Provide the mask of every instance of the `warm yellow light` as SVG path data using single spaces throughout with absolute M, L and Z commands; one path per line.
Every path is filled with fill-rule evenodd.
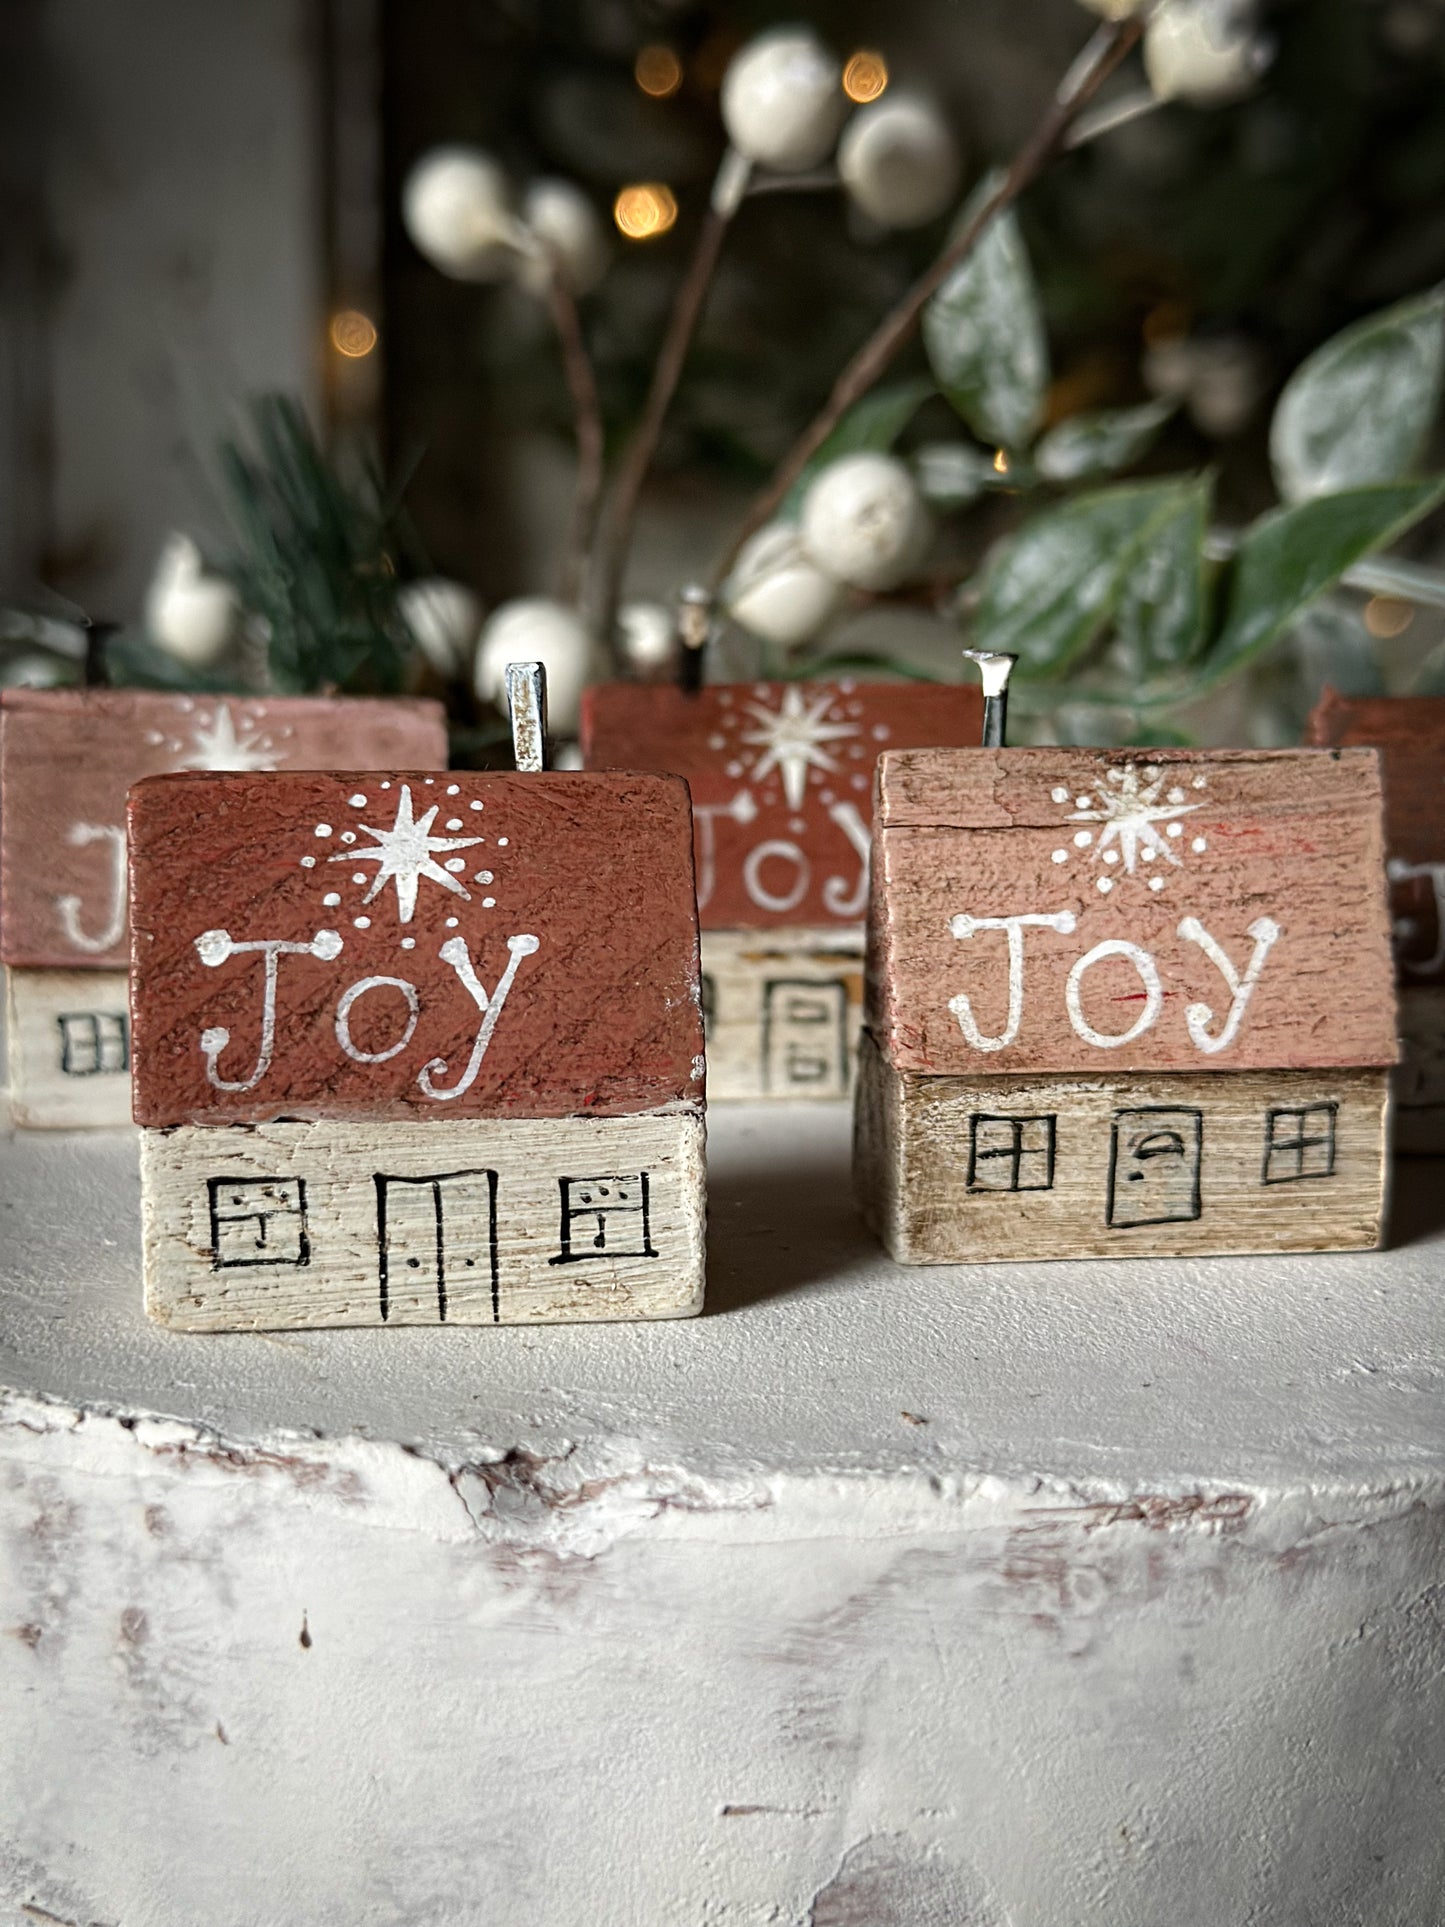
M 1007 474 L 1009 470 L 1008 456 L 1001 447 L 995 452 L 992 465 L 996 473 L 1003 475 Z
M 674 51 L 664 44 L 654 43 L 643 47 L 637 55 L 634 65 L 634 78 L 639 89 L 652 98 L 663 99 L 671 97 L 680 87 L 683 77 L 682 65 Z
M 364 358 L 375 349 L 378 339 L 377 328 L 368 316 L 358 310 L 348 309 L 334 315 L 330 324 L 330 339 L 337 352 L 350 359 Z
M 631 240 L 649 240 L 666 233 L 676 222 L 678 210 L 675 196 L 665 184 L 652 182 L 633 184 L 625 187 L 617 194 L 613 211 L 615 224 L 622 234 Z
M 1405 599 L 1387 595 L 1375 595 L 1367 602 L 1363 614 L 1364 625 L 1372 636 L 1381 639 L 1391 639 L 1403 634 L 1414 620 L 1415 610 L 1413 605 Z
M 843 90 L 850 100 L 860 104 L 870 102 L 878 98 L 888 86 L 889 73 L 886 61 L 880 53 L 870 50 L 858 50 L 845 63 L 842 80 Z

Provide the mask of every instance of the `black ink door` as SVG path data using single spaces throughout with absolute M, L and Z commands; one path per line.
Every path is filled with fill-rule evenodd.
M 396 1314 L 399 1322 L 429 1322 L 428 1309 L 434 1305 L 437 1322 L 447 1320 L 449 1299 L 483 1280 L 490 1294 L 492 1320 L 499 1321 L 496 1218 L 497 1172 L 483 1169 L 412 1178 L 376 1174 L 380 1317 L 386 1323 Z
M 1192 1109 L 1146 1107 L 1115 1112 L 1110 1159 L 1107 1211 L 1107 1225 L 1116 1228 L 1195 1220 L 1201 1216 L 1202 1112 Z

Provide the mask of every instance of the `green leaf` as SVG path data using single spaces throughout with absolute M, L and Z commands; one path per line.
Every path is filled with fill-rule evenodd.
M 1334 337 L 1300 366 L 1285 387 L 1271 424 L 1270 451 L 1278 488 L 1286 501 L 1299 501 L 1408 477 L 1417 466 L 1439 403 L 1445 351 L 1445 290 L 1435 290 L 1368 317 Z
M 1081 413 L 1057 424 L 1043 436 L 1034 454 L 1038 474 L 1053 483 L 1066 483 L 1113 474 L 1133 463 L 1147 450 L 1178 405 L 1170 400 L 1160 400 L 1132 408 Z
M 1008 209 L 992 219 L 972 251 L 950 274 L 924 310 L 922 332 L 930 366 L 948 399 L 980 440 L 1015 451 L 1027 448 L 1035 432 L 1049 378 L 1049 359 L 1041 307 L 1029 259 L 1015 215 Z M 994 172 L 983 181 L 961 213 L 955 232 L 961 231 L 997 189 L 1000 177 Z
M 1025 669 L 1037 676 L 1055 675 L 1067 668 L 1100 632 L 1116 608 L 1125 581 L 1152 530 L 1178 509 L 1179 483 L 1125 485 L 1081 495 L 1032 519 L 992 559 L 987 568 L 976 626 L 977 647 L 1018 654 Z
M 1133 672 L 1146 675 L 1187 662 L 1204 642 L 1208 609 L 1208 578 L 1204 548 L 1212 489 L 1211 477 L 1177 486 L 1171 501 L 1151 528 L 1123 582 L 1115 624 L 1126 661 Z
M 995 457 L 974 444 L 959 441 L 927 444 L 914 451 L 910 464 L 921 493 L 932 506 L 944 509 L 962 507 L 1004 483 L 1004 477 L 995 467 Z
M 806 488 L 823 468 L 844 455 L 862 452 L 885 452 L 891 449 L 922 403 L 936 393 L 934 383 L 921 376 L 875 388 L 850 409 L 808 462 L 784 502 L 779 517 L 796 520 Z
M 1445 478 L 1425 482 L 1351 490 L 1274 511 L 1260 519 L 1245 534 L 1232 569 L 1224 626 L 1209 659 L 1210 682 L 1217 683 L 1278 638 L 1342 573 L 1363 556 L 1395 540 L 1445 497 Z

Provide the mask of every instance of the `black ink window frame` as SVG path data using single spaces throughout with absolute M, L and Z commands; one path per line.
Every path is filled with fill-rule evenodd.
M 619 1258 L 655 1258 L 661 1254 L 652 1244 L 650 1217 L 650 1173 L 644 1170 L 636 1173 L 559 1178 L 561 1218 L 558 1253 L 547 1261 L 553 1266 Z M 589 1250 L 573 1250 L 573 1225 L 581 1219 L 614 1215 L 637 1216 L 641 1226 L 641 1245 L 638 1249 L 622 1250 L 603 1245 Z M 592 1200 L 577 1205 L 571 1202 L 573 1187 L 638 1184 L 641 1201 L 636 1205 L 616 1205 L 600 1208 Z
M 1127 1230 L 1163 1224 L 1197 1222 L 1202 1216 L 1202 1188 L 1204 1113 L 1201 1108 L 1189 1106 L 1129 1106 L 1114 1110 L 1111 1126 L 1105 1221 L 1109 1229 Z M 1120 1219 L 1115 1213 L 1118 1200 L 1118 1176 L 1120 1126 L 1123 1119 L 1149 1116 L 1192 1119 L 1194 1123 L 1192 1181 L 1186 1211 L 1170 1211 L 1157 1217 Z M 1131 1158 L 1157 1156 L 1164 1152 L 1144 1151 L 1142 1147 L 1129 1154 Z M 1184 1154 L 1186 1147 L 1180 1138 L 1180 1156 Z
M 1322 1100 L 1313 1104 L 1270 1107 L 1266 1113 L 1261 1183 L 1265 1185 L 1329 1179 L 1336 1176 L 1339 1100 Z M 1304 1169 L 1306 1154 L 1320 1145 L 1326 1148 L 1326 1159 L 1322 1169 Z M 1297 1169 L 1272 1175 L 1272 1167 L 1278 1155 L 1295 1155 Z M 1300 1127 L 1294 1139 L 1279 1140 L 1275 1131 L 1281 1120 L 1291 1120 Z M 1307 1120 L 1324 1116 L 1326 1127 L 1322 1135 L 1307 1136 Z
M 61 1040 L 60 1068 L 63 1075 L 78 1077 L 123 1074 L 130 1069 L 129 1026 L 124 1012 L 60 1012 L 55 1019 Z M 90 1025 L 88 1047 L 95 1061 L 88 1066 L 74 1062 L 72 1047 L 75 1042 L 71 1026 Z M 120 1059 L 118 1063 L 107 1064 L 105 1060 L 106 1045 L 118 1041 Z M 115 1025 L 115 1030 L 102 1035 L 101 1024 Z
M 972 1113 L 970 1119 L 967 1188 L 970 1193 L 1002 1195 L 1048 1191 L 1054 1188 L 1057 1136 L 1057 1114 L 1008 1114 Z M 979 1164 L 991 1164 L 994 1159 L 1008 1160 L 1010 1182 L 1002 1185 L 984 1181 L 979 1174 Z M 981 1151 L 979 1144 L 981 1127 L 1006 1126 L 1009 1143 L 998 1147 L 986 1146 Z M 1045 1161 L 1044 1182 L 1021 1183 L 1024 1160 L 1037 1158 L 1042 1155 Z M 1045 1126 L 1045 1143 L 1041 1146 L 1025 1146 L 1023 1142 L 1024 1127 L 1041 1124 Z
M 836 1013 L 829 1012 L 817 1019 L 820 1031 L 833 1030 L 837 1061 L 843 1081 L 847 1082 L 849 1046 L 847 986 L 840 978 L 766 978 L 762 985 L 761 1067 L 763 1086 L 768 1092 L 807 1090 L 806 1081 L 785 1080 L 775 1085 L 771 1074 L 774 1022 L 773 1005 L 774 993 L 789 990 L 829 994 L 829 1001 L 836 1003 Z M 815 1084 L 823 1086 L 832 1080 L 818 1079 Z
M 302 1177 L 230 1177 L 212 1177 L 207 1180 L 209 1226 L 213 1270 L 278 1266 L 295 1269 L 309 1267 L 311 1257 L 306 1182 Z M 221 1225 L 254 1221 L 262 1225 L 272 1217 L 296 1220 L 297 1256 L 266 1255 L 250 1258 L 221 1257 L 220 1229 Z M 221 1192 L 229 1190 L 257 1190 L 267 1186 L 295 1186 L 296 1207 L 277 1212 L 245 1211 L 222 1212 L 218 1208 Z
M 391 1303 L 391 1273 L 387 1217 L 390 1186 L 431 1187 L 434 1213 L 438 1314 L 438 1322 L 446 1323 L 448 1307 L 448 1258 L 446 1250 L 444 1202 L 441 1185 L 459 1179 L 486 1177 L 488 1193 L 488 1258 L 492 1321 L 500 1324 L 500 1296 L 497 1206 L 499 1175 L 495 1168 L 479 1167 L 417 1176 L 375 1173 L 379 1311 L 382 1323 L 389 1322 Z M 474 1257 L 462 1260 L 466 1269 L 474 1269 Z

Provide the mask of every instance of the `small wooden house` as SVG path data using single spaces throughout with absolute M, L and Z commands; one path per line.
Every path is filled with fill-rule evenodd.
M 585 692 L 581 742 L 587 768 L 647 768 L 685 776 L 692 794 L 710 1099 L 840 1098 L 850 1090 L 861 1013 L 864 917 L 867 906 L 873 765 L 883 748 L 978 742 L 982 709 L 978 687 L 844 681 L 718 685 L 691 692 L 660 685 L 608 684 Z
M 703 1061 L 689 807 L 684 784 L 658 775 L 486 774 L 379 773 L 171 776 L 141 782 L 130 800 L 136 1122 L 141 1125 L 146 1310 L 162 1324 L 192 1330 L 680 1317 L 700 1309 L 703 1279 Z
M 1322 746 L 1375 746 L 1381 757 L 1385 796 L 1386 855 L 1399 1000 L 1402 1059 L 1394 1085 L 1394 1141 L 1396 1150 L 1445 1154 L 1445 697 L 1347 698 L 1328 690 L 1310 718 L 1307 741 Z
M 442 707 L 431 701 L 183 696 L 127 690 L 12 690 L 0 693 L 0 957 L 8 971 L 8 1035 L 11 1108 L 15 1123 L 30 1128 L 125 1125 L 131 1116 L 126 978 L 129 950 L 124 822 L 127 790 L 144 776 L 178 770 L 252 771 L 326 766 L 444 768 L 448 749 Z
M 1397 1054 L 1377 758 L 1371 750 L 1215 751 L 1027 749 L 885 753 L 878 771 L 865 1030 L 857 1101 L 855 1183 L 865 1217 L 900 1261 L 933 1262 L 1373 1247 L 1382 1233 L 1389 1067 Z

